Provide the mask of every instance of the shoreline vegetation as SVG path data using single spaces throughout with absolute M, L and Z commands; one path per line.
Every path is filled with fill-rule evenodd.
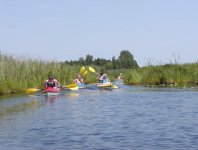
M 71 64 L 67 62 L 47 61 L 39 60 L 6 54 L 3 54 L 0 50 L 0 95 L 3 95 L 15 93 L 22 93 L 25 89 L 33 87 L 39 88 L 43 88 L 43 82 L 47 79 L 49 75 L 52 75 L 61 82 L 62 85 L 71 84 L 73 79 L 79 74 L 79 71 L 85 62 Z M 86 64 L 87 66 L 91 66 L 95 68 L 99 72 L 107 72 L 109 77 L 111 81 L 114 81 L 122 71 L 123 76 L 123 80 L 126 84 L 133 85 L 156 86 L 198 86 L 198 63 L 186 64 L 176 64 L 154 65 L 150 65 L 143 67 L 139 68 L 136 62 L 133 58 L 133 56 L 129 53 L 132 57 L 132 61 L 136 64 L 129 68 L 124 68 L 124 66 L 118 64 L 121 62 L 121 57 L 117 60 L 113 56 L 112 61 L 108 61 L 103 65 L 98 64 L 94 64 L 92 60 L 90 63 L 92 64 Z M 93 73 L 89 72 L 85 79 L 85 84 L 93 83 L 97 82 L 96 78 Z M 129 66 L 126 62 L 126 66 Z M 128 52 L 127 50 L 123 52 Z M 116 65 L 121 67 L 116 67 Z
M 198 63 L 190 63 L 188 64 L 169 64 L 159 65 L 153 66 L 151 65 L 144 67 L 136 69 L 132 69 L 125 72 L 124 82 L 127 84 L 132 85 L 141 85 L 139 84 L 146 86 L 170 86 L 187 87 L 198 86 Z

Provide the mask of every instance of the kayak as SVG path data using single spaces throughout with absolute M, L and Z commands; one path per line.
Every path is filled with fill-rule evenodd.
M 110 88 L 114 89 L 119 88 L 117 86 L 112 84 L 111 82 L 106 82 L 108 83 L 98 84 L 97 83 L 97 87 L 100 88 Z
M 81 89 L 86 88 L 86 85 L 84 84 L 77 84 L 78 88 Z
M 59 95 L 61 91 L 61 88 L 53 87 L 48 87 L 42 92 L 46 95 Z
M 105 82 L 107 83 L 97 84 L 97 87 L 102 88 L 111 87 L 112 85 L 112 83 L 110 82 Z
M 75 87 L 70 87 L 64 89 L 73 90 L 78 90 L 80 88 L 77 86 L 73 86 Z
M 64 86 L 65 89 L 72 90 L 76 90 L 85 88 L 87 86 L 84 84 L 70 84 L 72 85 Z
M 78 90 L 79 88 L 77 84 L 70 84 L 62 87 L 65 89 L 68 90 Z

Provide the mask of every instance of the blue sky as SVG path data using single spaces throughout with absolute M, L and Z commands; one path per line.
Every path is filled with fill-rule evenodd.
M 198 0 L 1 0 L 0 5 L 0 50 L 6 53 L 21 55 L 36 58 L 61 61 L 68 60 L 77 60 L 81 57 L 85 57 L 88 53 L 97 58 L 111 59 L 114 55 L 117 59 L 121 50 L 128 50 L 133 54 L 134 58 L 141 67 L 151 63 L 155 64 L 172 62 L 176 60 L 181 63 L 198 62 Z

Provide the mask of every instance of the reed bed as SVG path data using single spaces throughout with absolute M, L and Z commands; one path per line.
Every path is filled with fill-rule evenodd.
M 58 79 L 62 85 L 71 84 L 73 80 L 79 73 L 80 69 L 83 65 L 69 65 L 65 63 L 61 63 L 56 61 L 46 61 L 28 58 L 21 56 L 17 56 L 13 55 L 5 54 L 0 51 L 0 95 L 5 95 L 5 94 L 22 92 L 28 88 L 43 88 L 43 84 L 46 79 L 51 75 Z M 107 70 L 106 70 L 101 66 L 92 66 L 97 73 L 107 73 L 111 81 L 114 81 L 119 75 L 121 72 L 123 75 L 123 79 L 126 84 L 135 85 L 158 86 L 189 86 L 198 86 L 198 63 L 193 63 L 191 64 L 176 64 L 154 65 L 148 65 L 148 66 L 136 69 Z M 86 70 L 90 72 L 87 75 L 84 80 L 86 84 L 93 83 L 97 82 L 97 76 L 93 73 L 89 71 L 87 65 Z
M 198 84 L 198 63 L 194 63 L 190 64 L 171 64 L 152 66 L 142 67 L 142 68 L 130 70 L 125 73 L 124 80 L 125 83 L 134 85 L 139 84 L 141 84 L 149 86 L 157 86 L 155 85 L 164 86 L 170 86 L 168 85 L 175 86 L 197 86 Z

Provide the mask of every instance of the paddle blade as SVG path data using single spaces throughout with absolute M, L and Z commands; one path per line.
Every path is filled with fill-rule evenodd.
M 80 70 L 80 74 L 82 74 L 85 69 L 85 67 L 83 65 Z
M 82 75 L 83 79 L 88 73 L 87 69 Z
M 91 72 L 96 73 L 94 69 L 91 67 L 88 68 Z
M 42 89 L 31 88 L 29 88 L 24 91 L 27 93 L 33 93 L 38 91 Z

